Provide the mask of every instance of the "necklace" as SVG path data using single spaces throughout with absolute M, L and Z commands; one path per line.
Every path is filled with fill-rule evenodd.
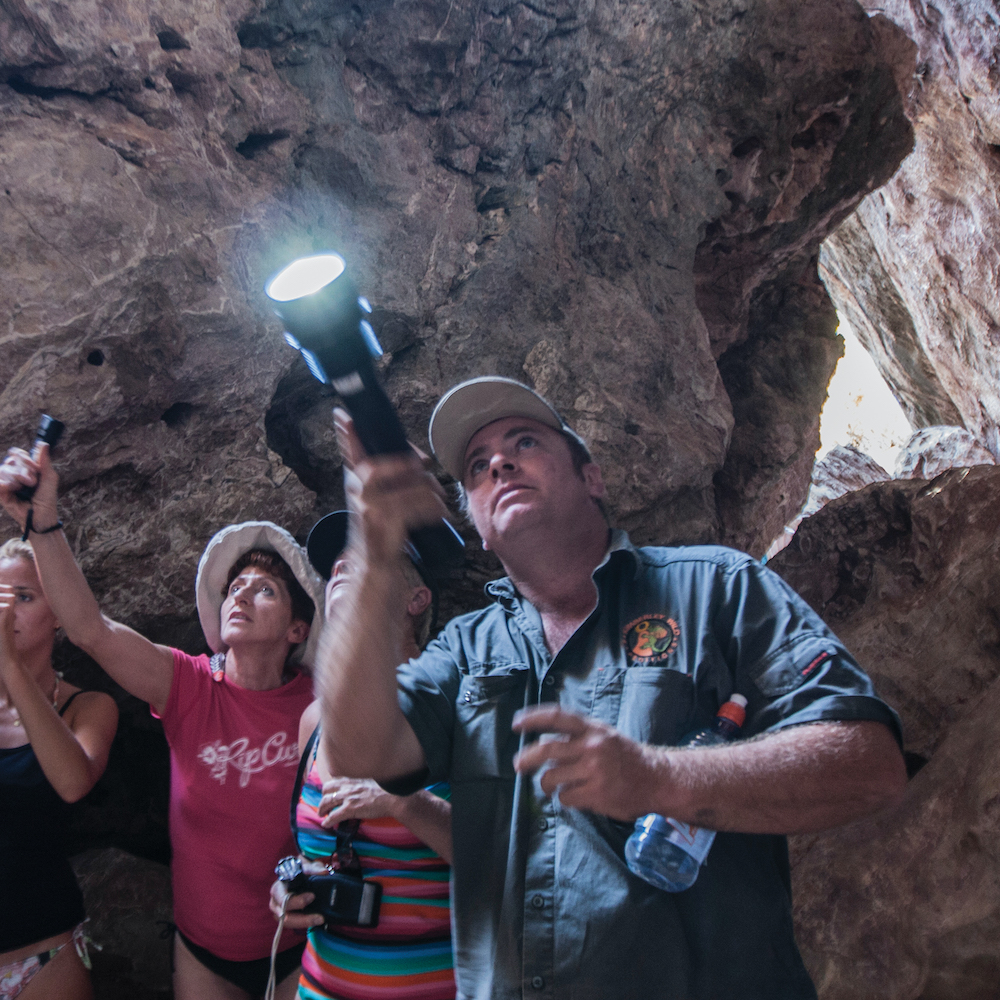
M 22 722 L 18 710 L 8 699 L 6 702 L 0 703 L 0 710 L 9 710 L 13 717 L 13 725 L 16 727 L 22 727 Z M 54 710 L 57 709 L 59 688 L 62 677 L 61 672 L 55 671 L 56 680 L 51 697 L 51 703 Z

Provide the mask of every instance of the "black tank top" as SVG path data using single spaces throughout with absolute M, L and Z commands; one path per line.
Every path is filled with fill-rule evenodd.
M 72 929 L 85 918 L 83 899 L 65 852 L 64 836 L 70 807 L 59 797 L 46 778 L 29 743 L 16 748 L 0 749 L 0 952 L 21 948 Z M 63 705 L 59 715 L 64 713 L 79 692 L 75 692 Z

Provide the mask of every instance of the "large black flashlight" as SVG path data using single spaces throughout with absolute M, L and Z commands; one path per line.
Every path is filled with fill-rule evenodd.
M 334 252 L 327 252 L 295 260 L 271 278 L 264 289 L 276 314 L 284 322 L 286 342 L 300 351 L 312 374 L 321 382 L 332 385 L 352 417 L 361 442 L 370 455 L 407 453 L 411 450 L 395 410 L 378 381 L 372 358 L 383 353 L 368 319 L 371 309 L 346 272 L 343 258 Z M 434 569 L 458 566 L 463 560 L 464 542 L 447 519 L 440 523 L 415 530 L 411 538 L 425 564 Z

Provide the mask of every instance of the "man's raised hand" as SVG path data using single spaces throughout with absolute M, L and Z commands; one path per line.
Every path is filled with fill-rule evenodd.
M 353 421 L 345 410 L 338 408 L 334 410 L 334 421 L 345 470 L 345 492 L 349 506 L 357 517 L 351 528 L 348 544 L 365 559 L 374 562 L 396 561 L 411 529 L 438 522 L 447 515 L 443 490 L 416 453 L 369 456 L 358 438 Z

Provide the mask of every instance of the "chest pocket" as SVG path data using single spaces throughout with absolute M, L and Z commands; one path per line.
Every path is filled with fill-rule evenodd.
M 694 684 L 689 675 L 668 667 L 646 666 L 633 666 L 624 671 L 617 727 L 624 735 L 638 741 L 658 745 L 674 745 L 689 731 L 694 712 Z
M 514 714 L 524 706 L 529 670 L 527 666 L 516 666 L 488 676 L 464 676 L 460 683 L 456 707 L 456 728 L 454 744 L 452 773 L 454 782 L 503 778 L 515 780 L 512 759 L 518 748 L 520 739 L 511 729 Z

